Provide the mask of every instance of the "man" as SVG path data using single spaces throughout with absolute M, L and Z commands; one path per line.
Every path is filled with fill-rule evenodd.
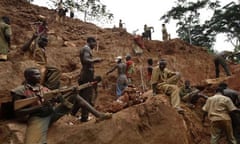
M 56 21 L 61 23 L 62 25 L 64 23 L 64 19 L 68 10 L 68 9 L 63 7 L 63 5 L 62 1 L 60 1 L 57 8 L 57 14 Z
M 203 95 L 199 93 L 201 91 L 195 88 L 191 87 L 190 81 L 188 80 L 186 80 L 183 87 L 181 87 L 179 95 L 180 95 L 182 101 L 186 102 L 187 104 L 190 108 L 194 108 L 195 107 L 194 105 L 200 97 L 204 97 L 202 98 L 206 99 L 209 97 Z
M 169 40 L 168 39 L 168 34 L 167 30 L 164 23 L 163 25 L 162 23 L 162 37 L 163 41 Z
M 238 91 L 228 88 L 228 85 L 224 82 L 223 82 L 219 84 L 219 87 L 223 89 L 223 95 L 229 97 L 237 108 L 238 107 L 240 106 L 240 93 Z
M 74 9 L 72 5 L 70 8 L 70 18 L 74 18 Z
M 135 70 L 134 66 L 134 62 L 133 62 L 130 54 L 127 54 L 126 59 L 126 74 L 128 81 L 129 84 L 132 84 L 132 76 Z
M 151 40 L 151 33 L 154 32 L 154 27 L 150 26 L 147 26 L 145 23 L 144 28 L 144 30 L 143 37 L 147 39 L 147 40 Z M 151 30 L 152 30 L 152 31 L 151 32 Z
M 166 95 L 170 95 L 170 99 L 172 107 L 176 109 L 179 112 L 183 112 L 183 110 L 180 106 L 180 99 L 179 92 L 179 88 L 177 85 L 178 80 L 180 79 L 180 75 L 179 72 L 173 72 L 169 70 L 166 68 L 167 64 L 167 62 L 163 59 L 162 58 L 159 62 L 159 66 L 158 67 L 154 67 L 151 79 L 151 82 L 153 91 L 153 95 L 155 95 L 160 92 L 162 92 L 166 94 Z
M 44 84 L 44 86 L 48 86 L 48 88 L 53 89 L 58 88 L 60 85 L 59 80 L 60 82 L 61 73 L 59 69 L 53 66 L 51 66 L 47 65 L 46 47 L 48 43 L 48 38 L 44 36 L 38 37 L 38 33 L 34 33 L 32 37 L 21 49 L 24 52 L 28 52 L 29 57 L 35 60 L 36 63 L 40 65 L 41 68 L 42 78 L 41 84 Z
M 125 23 L 124 24 L 120 18 L 119 23 L 119 28 L 122 29 L 123 29 L 123 26 Z
M 36 33 L 34 33 L 32 37 L 29 41 L 25 43 L 23 47 L 20 49 L 24 52 L 29 52 L 30 57 L 32 57 L 36 62 L 37 63 L 41 65 L 45 65 L 47 64 L 46 47 L 48 43 L 48 38 L 43 36 L 42 36 L 38 38 L 38 34 Z M 32 42 L 37 38 L 39 39 L 35 42 L 37 43 Z
M 211 123 L 211 144 L 218 144 L 218 142 L 222 134 L 222 132 L 225 132 L 225 134 L 224 134 L 227 138 L 228 143 L 231 144 L 237 144 L 235 137 L 234 138 L 233 133 L 231 119 L 229 113 L 235 111 L 239 111 L 234 105 L 230 98 L 223 96 L 223 89 L 220 87 L 218 87 L 214 96 L 208 98 L 205 104 L 202 109 L 205 113 L 203 118 L 203 122 L 204 122 L 206 114 L 208 114 L 208 118 L 210 119 Z
M 6 61 L 7 59 L 7 55 L 9 51 L 11 38 L 12 33 L 10 23 L 10 19 L 8 17 L 4 16 L 2 18 L 1 16 L 0 23 L 0 61 Z
M 227 76 L 228 76 L 232 75 L 230 73 L 230 71 L 225 59 L 227 57 L 227 53 L 224 51 L 222 52 L 221 52 L 217 54 L 214 56 L 214 60 L 215 68 L 216 78 L 219 78 L 220 70 L 219 71 L 219 66 L 220 64 L 223 68 Z
M 117 61 L 117 65 L 112 68 L 111 70 L 106 73 L 107 75 L 117 69 L 118 71 L 118 75 L 116 87 L 116 92 L 117 98 L 121 96 L 122 96 L 124 90 L 128 85 L 128 80 L 126 74 L 126 64 L 122 62 L 122 57 L 120 56 L 118 56 L 116 60 Z
M 147 81 L 147 86 L 150 87 L 151 87 L 151 80 L 153 68 L 153 59 L 152 58 L 148 58 L 147 61 L 147 79 L 146 77 Z
M 38 15 L 38 21 L 33 23 L 32 24 L 32 28 L 38 36 L 39 37 L 43 36 L 46 37 L 47 37 L 48 26 L 47 22 L 46 17 L 42 15 Z
M 87 43 L 80 51 L 80 59 L 82 66 L 81 72 L 80 73 L 80 77 L 78 81 L 79 85 L 83 84 L 87 82 L 90 82 L 94 80 L 94 64 L 99 62 L 102 60 L 99 58 L 93 58 L 92 51 L 96 46 L 97 43 L 96 42 L 95 38 L 91 37 L 88 37 L 87 39 Z M 93 91 L 92 87 L 91 87 L 80 91 L 80 95 L 88 102 L 93 105 L 92 100 Z M 81 118 L 81 122 L 87 122 L 89 113 L 87 109 L 84 106 L 82 109 Z M 75 107 L 72 113 L 74 115 L 76 114 L 77 110 L 80 107 L 77 105 L 75 105 Z
M 25 137 L 24 144 L 46 144 L 47 142 L 47 133 L 49 124 L 54 122 L 64 115 L 70 112 L 71 108 L 63 103 L 54 108 L 54 105 L 50 102 L 46 100 L 43 98 L 43 94 L 49 91 L 49 89 L 45 87 L 40 84 L 40 79 L 41 75 L 39 69 L 35 68 L 27 68 L 24 72 L 25 82 L 20 86 L 10 91 L 13 98 L 13 103 L 16 101 L 20 99 L 26 99 L 32 97 L 37 97 L 40 99 L 36 102 L 31 104 L 30 105 L 19 110 L 16 110 L 15 113 L 16 116 L 20 116 L 22 117 L 27 115 L 29 116 L 28 121 Z M 101 113 L 97 111 L 83 99 L 79 96 L 74 95 L 70 95 L 70 97 L 80 104 L 85 106 L 86 107 L 97 117 L 101 120 L 111 118 L 111 114 L 107 114 Z
M 232 101 L 235 106 L 239 108 L 240 104 L 240 94 L 239 92 L 229 88 L 228 89 L 228 85 L 225 83 L 223 82 L 219 84 L 219 87 L 223 89 L 223 95 L 229 97 Z M 234 135 L 237 141 L 237 143 L 240 143 L 240 113 L 237 111 L 235 111 L 231 113 L 230 114 L 232 120 L 232 124 Z

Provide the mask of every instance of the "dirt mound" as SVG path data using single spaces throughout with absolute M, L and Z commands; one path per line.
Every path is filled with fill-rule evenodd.
M 41 14 L 47 17 L 49 32 L 49 44 L 46 51 L 48 59 L 49 65 L 53 65 L 59 68 L 67 75 L 73 78 L 70 84 L 76 84 L 77 79 L 81 66 L 79 59 L 79 50 L 85 43 L 87 36 L 93 36 L 97 37 L 98 45 L 97 49 L 93 52 L 94 57 L 100 57 L 105 60 L 101 63 L 95 65 L 96 75 L 101 75 L 109 85 L 108 89 L 99 88 L 99 96 L 97 100 L 96 107 L 112 103 L 115 98 L 114 92 L 116 77 L 116 72 L 106 76 L 105 73 L 115 64 L 114 60 L 116 56 L 121 55 L 131 54 L 135 64 L 136 72 L 133 77 L 134 85 L 141 89 L 145 84 L 146 78 L 141 76 L 140 70 L 143 70 L 144 74 L 148 58 L 153 58 L 155 66 L 161 57 L 167 60 L 169 69 L 181 72 L 182 78 L 182 82 L 188 78 L 193 85 L 201 85 L 203 80 L 209 78 L 214 78 L 215 73 L 211 55 L 207 53 L 205 49 L 191 45 L 179 39 L 175 39 L 163 42 L 159 41 L 144 41 L 145 48 L 141 56 L 135 56 L 132 49 L 134 44 L 132 35 L 123 30 L 117 29 L 103 29 L 90 23 L 85 23 L 80 20 L 66 18 L 64 25 L 55 21 L 56 11 L 41 7 L 31 5 L 22 0 L 0 0 L 0 11 L 1 15 L 8 15 L 11 20 L 13 32 L 12 44 L 9 55 L 9 61 L 0 63 L 0 75 L 1 79 L 0 84 L 0 104 L 4 100 L 9 101 L 9 90 L 19 85 L 23 80 L 23 73 L 24 69 L 30 66 L 36 66 L 35 62 L 23 55 L 19 51 L 20 47 L 32 36 L 33 32 L 31 28 L 31 23 L 37 20 L 37 15 Z M 182 104 L 186 111 L 185 115 L 180 115 L 169 106 L 168 98 L 162 95 L 151 97 L 151 91 L 144 93 L 150 98 L 144 103 L 135 105 L 114 114 L 112 119 L 98 123 L 91 121 L 85 124 L 75 123 L 73 126 L 68 124 L 76 119 L 70 116 L 66 116 L 51 127 L 48 138 L 50 143 L 56 144 L 71 143 L 97 143 L 110 143 L 118 144 L 125 143 L 138 143 L 140 144 L 153 143 L 182 144 L 193 144 L 191 143 L 204 144 L 209 142 L 209 127 L 203 127 L 201 123 L 201 107 L 204 102 L 198 104 L 197 108 L 193 110 L 186 107 Z M 237 65 L 231 65 L 231 69 L 234 76 L 228 80 L 230 87 L 240 90 L 239 84 L 239 71 L 240 67 Z M 2 124 L 4 127 L 0 129 L 0 137 L 6 137 L 5 134 L 14 140 L 15 134 L 14 130 L 5 128 L 6 124 Z M 67 83 L 66 79 L 62 79 L 63 85 Z M 213 91 L 213 87 L 209 87 L 209 93 Z M 6 138 L 2 141 L 7 143 Z M 22 139 L 18 141 L 21 143 Z
M 113 118 L 110 120 L 103 121 L 96 124 L 92 122 L 85 124 L 80 125 L 68 126 L 64 125 L 63 121 L 57 123 L 52 127 L 50 131 L 49 136 L 53 136 L 55 137 L 48 142 L 53 143 L 59 144 L 67 143 L 78 144 L 76 143 L 90 144 L 88 143 L 97 144 L 101 143 L 108 144 L 114 143 L 121 144 L 131 143 L 146 144 L 144 143 L 152 144 L 159 143 L 159 142 L 171 144 L 178 142 L 178 144 L 184 144 L 188 143 L 189 139 L 187 132 L 187 128 L 182 119 L 180 115 L 173 109 L 169 106 L 163 103 L 160 97 L 151 97 L 146 103 L 137 105 L 126 109 L 114 114 Z M 55 130 L 60 131 L 64 129 L 68 129 L 68 133 L 71 133 L 71 135 L 65 135 L 63 137 L 61 133 L 56 134 Z M 179 128 L 182 131 L 178 131 Z M 75 138 L 78 137 L 78 139 Z

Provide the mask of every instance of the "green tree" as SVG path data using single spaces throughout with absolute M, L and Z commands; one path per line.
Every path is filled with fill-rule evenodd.
M 160 19 L 165 21 L 164 22 L 168 23 L 172 19 L 177 21 L 177 32 L 179 37 L 185 41 L 186 41 L 194 45 L 205 47 L 211 49 L 215 41 L 215 38 L 216 34 L 214 33 L 209 33 L 210 31 L 208 25 L 204 24 L 200 24 L 200 11 L 205 8 L 206 8 L 213 11 L 214 10 L 220 6 L 218 0 L 216 0 L 212 2 L 208 0 L 199 0 L 196 2 L 189 2 L 186 0 L 177 0 L 176 2 L 176 6 L 175 6 L 169 11 L 164 15 Z
M 235 47 L 235 51 L 239 51 L 240 45 L 239 46 L 240 38 L 240 5 L 233 2 L 230 2 L 230 3 L 218 9 L 216 9 L 213 16 L 207 23 L 212 32 L 226 34 L 227 38 L 226 40 L 230 42 Z
M 54 5 L 56 8 L 61 1 L 65 8 L 67 8 L 72 7 L 77 9 L 79 11 L 83 13 L 84 13 L 84 18 L 85 22 L 87 18 L 89 20 L 92 21 L 99 21 L 104 23 L 109 22 L 111 22 L 114 17 L 114 15 L 108 11 L 106 5 L 105 5 L 99 0 L 61 0 L 58 2 L 55 0 L 50 0 Z

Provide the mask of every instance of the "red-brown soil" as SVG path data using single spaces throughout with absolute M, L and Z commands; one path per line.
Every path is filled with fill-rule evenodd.
M 77 79 L 81 66 L 78 55 L 80 49 L 85 43 L 87 36 L 97 36 L 99 47 L 94 52 L 94 57 L 100 57 L 104 59 L 103 62 L 95 65 L 96 75 L 101 75 L 108 84 L 110 89 L 104 89 L 99 85 L 99 96 L 95 105 L 99 110 L 104 111 L 104 107 L 108 106 L 115 99 L 114 92 L 116 77 L 116 73 L 113 73 L 106 77 L 105 73 L 115 64 L 114 60 L 117 55 L 124 56 L 129 53 L 133 56 L 133 60 L 136 66 L 136 72 L 133 78 L 135 86 L 141 89 L 141 80 L 140 71 L 141 67 L 145 72 L 146 63 L 148 58 L 153 58 L 155 65 L 160 58 L 165 58 L 168 62 L 168 68 L 181 73 L 182 77 L 180 85 L 184 80 L 189 79 L 193 85 L 201 85 L 205 88 L 204 80 L 210 78 L 214 78 L 215 73 L 211 55 L 204 48 L 193 46 L 179 39 L 175 39 L 163 42 L 159 41 L 144 41 L 146 48 L 141 56 L 134 56 L 132 49 L 133 47 L 133 36 L 123 30 L 117 29 L 104 29 L 96 26 L 90 23 L 85 23 L 80 20 L 74 20 L 66 18 L 65 23 L 61 24 L 55 21 L 56 14 L 55 11 L 42 7 L 31 5 L 21 0 L 0 0 L 0 14 L 9 16 L 11 20 L 13 33 L 12 44 L 9 56 L 9 61 L 0 63 L 0 75 L 1 79 L 0 84 L 0 98 L 9 98 L 9 91 L 23 82 L 23 73 L 24 69 L 30 66 L 36 66 L 35 62 L 18 53 L 20 48 L 31 36 L 33 32 L 29 23 L 36 21 L 39 14 L 46 16 L 49 28 L 49 44 L 47 47 L 47 53 L 49 65 L 53 65 L 61 69 L 64 74 L 74 77 L 70 84 L 76 84 Z M 184 115 L 179 114 L 170 106 L 168 97 L 161 95 L 152 98 L 150 90 L 143 94 L 148 97 L 147 101 L 141 104 L 135 105 L 113 114 L 113 118 L 108 120 L 97 123 L 92 120 L 84 124 L 79 122 L 73 117 L 68 115 L 62 118 L 51 127 L 49 132 L 48 139 L 48 144 L 125 144 L 154 144 L 158 143 L 175 144 L 204 144 L 209 143 L 210 136 L 209 127 L 203 127 L 201 123 L 201 107 L 204 103 L 204 100 L 199 101 L 195 109 L 190 109 L 182 103 L 182 106 L 186 111 Z M 12 143 L 22 143 L 24 134 L 25 124 L 20 124 L 13 121 L 4 121 L 0 123 L 0 141 L 5 144 Z M 239 80 L 239 71 L 240 67 L 237 65 L 231 65 L 231 70 L 234 76 L 227 80 L 230 87 L 240 91 Z M 214 85 L 205 89 L 208 95 L 213 93 Z M 63 86 L 70 83 L 63 77 L 62 82 Z M 144 76 L 144 82 L 146 81 Z

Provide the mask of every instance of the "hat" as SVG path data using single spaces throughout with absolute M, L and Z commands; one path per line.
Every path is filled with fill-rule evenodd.
M 38 15 L 38 19 L 44 21 L 46 20 L 46 17 L 42 15 Z
M 117 62 L 120 60 L 122 60 L 122 56 L 117 56 L 115 60 Z
M 130 60 L 131 58 L 131 56 L 132 55 L 128 54 L 125 56 L 126 60 Z

